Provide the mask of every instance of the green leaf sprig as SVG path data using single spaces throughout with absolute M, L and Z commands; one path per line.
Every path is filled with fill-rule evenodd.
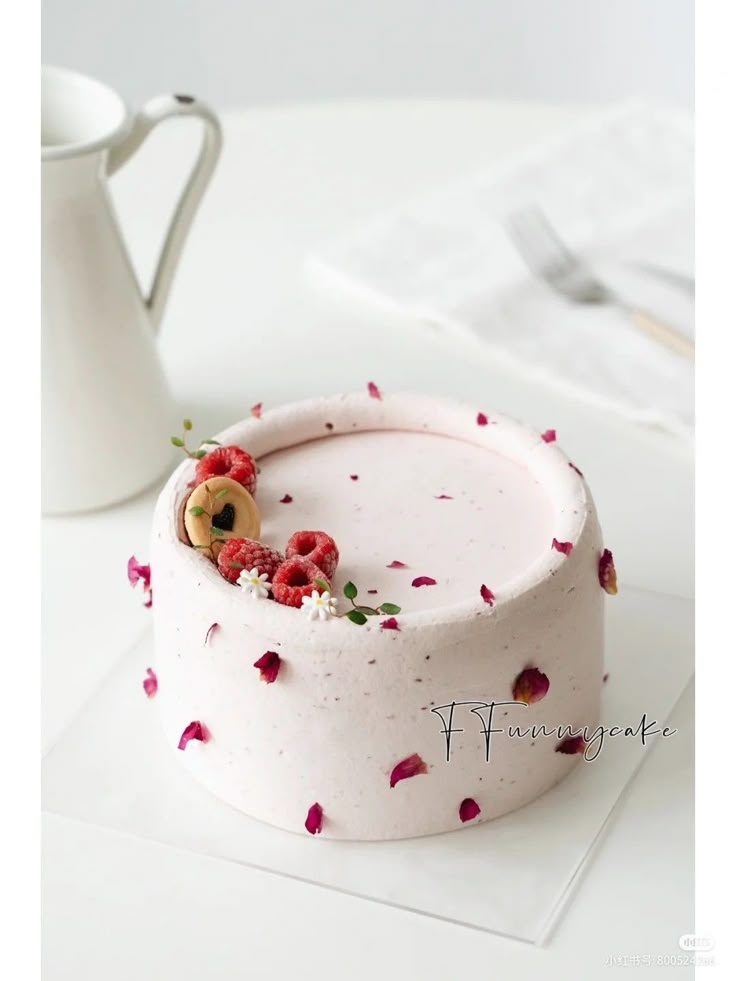
M 205 456 L 207 451 L 204 447 L 210 445 L 221 445 L 218 441 L 211 439 L 202 440 L 196 450 L 190 450 L 187 446 L 187 433 L 191 431 L 193 427 L 191 419 L 184 419 L 182 423 L 183 431 L 182 436 L 171 436 L 170 440 L 172 445 L 183 450 L 184 453 L 190 458 L 198 460 Z
M 377 616 L 382 614 L 393 615 L 401 613 L 401 607 L 395 604 L 387 602 L 381 604 L 376 608 L 354 602 L 358 596 L 358 590 L 355 584 L 349 581 L 344 585 L 343 594 L 351 603 L 352 609 L 336 615 L 340 617 L 346 617 L 357 626 L 365 624 L 369 616 Z M 314 584 L 319 588 L 325 591 L 331 590 L 329 584 L 320 579 L 315 579 Z

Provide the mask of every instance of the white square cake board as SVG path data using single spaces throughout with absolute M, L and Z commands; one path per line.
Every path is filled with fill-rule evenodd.
M 152 663 L 152 637 L 150 632 L 125 656 L 45 758 L 43 767 L 44 809 L 131 834 L 332 888 L 362 897 L 534 943 L 542 943 L 568 901 L 585 860 L 645 754 L 656 739 L 608 738 L 595 762 L 581 762 L 567 779 L 535 802 L 507 816 L 456 832 L 411 840 L 380 843 L 341 842 L 282 832 L 242 815 L 201 788 L 175 760 L 159 732 L 155 701 L 146 699 L 141 686 L 146 667 Z M 661 729 L 691 677 L 693 668 L 693 602 L 626 587 L 620 594 L 607 600 L 607 681 L 603 687 L 602 725 L 637 726 L 643 713 Z M 678 732 L 667 739 L 689 738 Z

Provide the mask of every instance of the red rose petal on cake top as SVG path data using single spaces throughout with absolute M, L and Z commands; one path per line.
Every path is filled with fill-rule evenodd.
M 572 469 L 582 478 L 584 477 L 583 473 L 582 472 L 575 464 L 570 461 L 568 461 L 568 466 Z
M 514 700 L 531 704 L 544 698 L 549 689 L 549 680 L 547 676 L 536 668 L 527 668 L 516 677 L 512 687 L 512 695 Z
M 398 782 L 415 776 L 421 774 L 427 774 L 428 770 L 426 764 L 418 754 L 412 754 L 395 765 L 391 772 L 390 779 L 390 788 L 393 788 Z
M 293 502 L 293 498 L 290 494 L 286 493 L 280 500 L 280 504 L 281 503 L 287 504 Z
M 554 538 L 553 537 L 551 548 L 557 551 L 566 555 L 570 554 L 573 548 L 573 542 L 561 542 Z
M 599 561 L 598 573 L 600 586 L 609 594 L 614 595 L 617 593 L 617 576 L 612 554 L 610 550 L 604 549 Z
M 483 583 L 480 588 L 480 594 L 484 602 L 488 604 L 489 606 L 493 606 L 495 599 L 493 592 Z
M 370 381 L 367 385 L 368 394 L 372 398 L 380 400 L 382 399 L 382 395 L 378 387 L 374 382 Z
M 195 479 L 198 486 L 210 478 L 221 476 L 230 478 L 245 487 L 251 495 L 255 494 L 257 480 L 256 476 L 257 470 L 255 462 L 252 456 L 238 446 L 230 445 L 216 447 L 198 461 L 195 471 Z
M 402 569 L 407 568 L 406 564 L 402 562 L 394 559 L 391 563 L 386 566 L 386 568 L 393 569 Z
M 260 419 L 262 415 L 263 402 L 258 402 L 251 407 L 250 412 L 251 416 Z
M 252 665 L 260 671 L 260 679 L 268 684 L 273 683 L 276 679 L 280 669 L 281 659 L 278 653 L 271 651 L 267 651 Z
M 390 630 L 400 631 L 400 627 L 398 622 L 395 617 L 390 617 L 380 622 L 380 628 Z
M 140 582 L 142 582 L 144 591 L 144 601 L 143 605 L 148 609 L 152 606 L 151 570 L 149 565 L 145 565 L 138 562 L 135 556 L 131 556 L 128 561 L 127 566 L 127 571 L 129 583 L 133 588 Z
M 146 669 L 146 678 L 142 681 L 142 686 L 148 698 L 154 697 L 157 691 L 158 685 L 157 676 L 151 667 Z
M 451 500 L 454 498 L 451 496 L 443 493 L 439 495 L 435 495 L 435 499 L 442 500 Z
M 328 580 L 332 579 L 339 561 L 339 550 L 333 538 L 323 531 L 315 530 L 301 530 L 294 533 L 288 540 L 285 552 L 286 559 L 301 557 L 315 565 L 323 571 Z
M 305 822 L 305 828 L 312 835 L 321 833 L 323 818 L 323 810 L 320 804 L 316 802 L 309 808 Z
M 359 479 L 359 475 L 357 474 L 351 474 L 350 476 L 350 480 L 355 481 L 356 481 Z
M 543 441 L 548 443 L 556 441 L 556 430 L 552 429 L 548 429 L 541 433 L 541 438 Z
M 414 587 L 431 586 L 438 584 L 434 578 L 427 576 L 420 576 L 413 579 L 411 585 Z
M 480 807 L 474 799 L 470 798 L 465 798 L 461 803 L 459 809 L 459 814 L 460 820 L 464 823 L 473 819 L 479 815 L 481 811 Z
M 210 625 L 207 631 L 205 638 L 204 644 L 206 645 L 209 641 L 211 637 L 220 627 L 219 623 L 215 622 Z
M 185 750 L 187 745 L 190 741 L 195 740 L 203 742 L 207 742 L 209 738 L 209 733 L 205 726 L 199 721 L 196 720 L 189 723 L 184 730 L 180 738 L 178 745 L 178 750 Z
M 486 414 L 482 412 L 478 412 L 476 420 L 478 426 L 484 426 L 488 425 L 488 418 Z
M 586 748 L 586 743 L 582 735 L 575 735 L 562 740 L 557 746 L 555 751 L 567 755 L 572 755 L 584 753 Z

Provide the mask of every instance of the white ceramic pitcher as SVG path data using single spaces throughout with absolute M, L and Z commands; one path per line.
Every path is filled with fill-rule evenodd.
M 139 113 L 131 115 L 119 95 L 99 82 L 65 69 L 44 67 L 42 77 L 42 504 L 46 514 L 76 513 L 118 502 L 151 485 L 170 466 L 169 436 L 179 428 L 174 423 L 175 412 L 156 349 L 156 336 L 184 240 L 219 156 L 222 136 L 217 118 L 207 106 L 187 95 L 165 95 L 152 99 Z M 107 178 L 127 161 L 157 124 L 173 116 L 194 116 L 203 123 L 203 138 L 200 152 L 171 220 L 149 293 L 142 292 L 129 259 L 106 186 Z

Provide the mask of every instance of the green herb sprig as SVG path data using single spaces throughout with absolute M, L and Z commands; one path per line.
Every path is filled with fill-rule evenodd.
M 182 423 L 183 431 L 182 436 L 171 436 L 170 439 L 172 445 L 183 450 L 183 451 L 189 458 L 198 460 L 205 456 L 207 451 L 204 447 L 210 445 L 222 445 L 214 439 L 205 439 L 200 442 L 199 447 L 195 450 L 190 450 L 187 445 L 187 433 L 191 431 L 193 427 L 191 419 L 184 419 Z
M 339 617 L 345 617 L 358 626 L 367 623 L 368 617 L 384 614 L 389 615 L 394 615 L 401 612 L 401 606 L 388 602 L 382 603 L 376 608 L 356 603 L 358 595 L 358 590 L 355 584 L 349 581 L 344 585 L 343 594 L 351 603 L 352 609 L 336 615 Z M 330 585 L 321 579 L 315 579 L 314 584 L 324 591 L 330 591 Z

